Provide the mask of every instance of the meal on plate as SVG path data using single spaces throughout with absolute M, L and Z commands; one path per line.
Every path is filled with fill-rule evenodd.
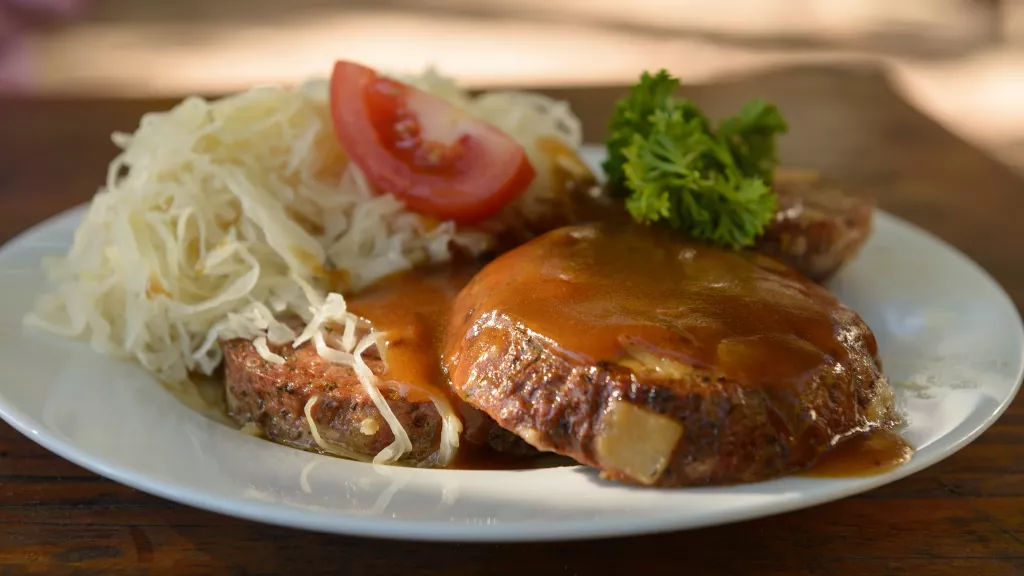
M 54 289 L 41 297 L 25 323 L 66 337 L 87 339 L 97 352 L 136 361 L 168 385 L 216 377 L 225 412 L 244 431 L 285 445 L 365 462 L 431 467 L 527 466 L 549 452 L 601 470 L 603 477 L 637 485 L 676 486 L 753 482 L 813 468 L 856 438 L 874 442 L 899 422 L 872 331 L 821 284 L 855 256 L 871 231 L 873 203 L 843 193 L 811 173 L 779 170 L 775 138 L 788 129 L 777 107 L 757 99 L 718 123 L 677 93 L 680 82 L 665 72 L 645 74 L 613 110 L 600 177 L 581 158 L 581 124 L 566 104 L 531 92 L 486 92 L 472 96 L 432 70 L 411 78 L 386 75 L 356 63 L 338 61 L 330 78 L 293 88 L 262 87 L 212 102 L 191 97 L 169 111 L 145 115 L 135 133 L 113 135 L 120 148 L 66 255 L 45 263 Z

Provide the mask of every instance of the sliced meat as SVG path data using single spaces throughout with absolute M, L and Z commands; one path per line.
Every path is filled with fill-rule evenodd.
M 324 440 L 339 446 L 363 460 L 369 460 L 394 441 L 394 435 L 351 368 L 330 363 L 320 357 L 310 343 L 293 350 L 290 345 L 271 347 L 272 351 L 284 357 L 286 364 L 274 364 L 263 359 L 249 340 L 235 339 L 223 343 L 226 386 L 229 413 L 239 424 L 254 423 L 269 440 L 307 450 L 318 450 L 303 410 L 312 396 L 319 397 L 311 412 L 319 433 Z M 414 449 L 403 457 L 403 462 L 427 463 L 439 446 L 441 418 L 435 406 L 426 398 L 413 402 L 402 396 L 396 386 L 381 389 L 385 399 L 410 437 Z M 378 376 L 385 371 L 380 358 L 366 358 L 367 363 Z
M 778 210 L 774 222 L 769 225 L 757 243 L 756 250 L 785 262 L 813 280 L 823 282 L 832 276 L 843 266 L 855 257 L 871 233 L 875 205 L 872 200 L 847 194 L 823 181 L 813 172 L 779 172 L 774 185 L 778 198 Z
M 422 465 L 434 464 L 440 441 L 442 419 L 432 397 L 446 397 L 465 423 L 459 455 L 487 449 L 521 456 L 536 452 L 516 436 L 498 427 L 490 418 L 462 402 L 452 393 L 440 365 L 439 338 L 451 301 L 477 268 L 450 267 L 422 269 L 387 278 L 348 301 L 349 310 L 366 319 L 386 335 L 387 364 L 372 347 L 363 356 L 368 366 L 382 381 L 381 393 L 409 437 L 413 447 L 400 461 Z M 394 441 L 394 434 L 351 367 L 328 362 L 318 355 L 310 342 L 294 349 L 290 345 L 272 346 L 270 350 L 286 359 L 284 365 L 267 362 L 249 340 L 238 339 L 222 342 L 229 413 L 240 424 L 253 423 L 272 441 L 308 450 L 318 449 L 303 410 L 312 397 L 318 397 L 310 412 L 321 437 L 340 451 L 355 459 L 369 460 Z
M 782 261 L 816 282 L 824 282 L 855 257 L 871 233 L 875 204 L 873 200 L 849 194 L 821 179 L 816 173 L 808 171 L 779 171 L 773 185 L 778 199 L 776 216 L 753 247 L 757 251 Z M 628 221 L 629 217 L 621 202 L 614 199 L 609 191 L 603 190 L 599 194 L 586 197 L 577 194 L 574 223 Z
M 828 292 L 778 261 L 753 252 L 735 253 L 686 242 L 656 229 L 605 224 L 564 228 L 545 235 L 503 255 L 484 268 L 460 294 L 452 308 L 444 349 L 453 388 L 460 396 L 539 449 L 553 451 L 602 470 L 605 477 L 642 485 L 674 486 L 737 483 L 767 479 L 808 467 L 839 438 L 872 428 L 893 426 L 895 419 L 891 391 L 879 368 L 875 338 L 863 321 Z

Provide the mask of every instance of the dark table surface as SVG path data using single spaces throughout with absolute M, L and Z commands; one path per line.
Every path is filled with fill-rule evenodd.
M 1024 400 L 1018 399 L 995 425 L 971 445 L 937 465 L 901 481 L 861 495 L 795 513 L 706 530 L 591 542 L 500 545 L 411 543 L 321 535 L 257 524 L 180 506 L 101 478 L 50 453 L 0 422 L 0 573 L 154 573 L 543 574 L 669 573 L 674 574 L 916 574 L 970 576 L 1024 574 Z M 780 104 L 792 127 L 781 148 L 785 165 L 814 168 L 850 187 L 877 197 L 881 207 L 938 234 L 980 263 L 1005 287 L 1019 307 L 1024 303 L 1024 179 L 930 120 L 900 98 L 879 69 L 865 68 L 792 68 L 685 90 L 713 114 L 734 110 L 749 97 L 763 97 Z M 108 133 L 134 129 L 142 112 L 169 107 L 172 101 L 95 99 L 53 100 L 0 98 L 0 239 L 5 241 L 40 220 L 87 200 L 96 190 L 115 151 Z M 619 87 L 556 91 L 574 105 L 591 140 L 599 140 Z

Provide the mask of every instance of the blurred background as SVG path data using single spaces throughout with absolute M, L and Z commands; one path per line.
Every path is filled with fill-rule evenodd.
M 32 97 L 141 97 L 224 93 L 263 83 L 293 83 L 328 72 L 332 59 L 342 56 L 394 71 L 415 71 L 431 63 L 472 87 L 566 86 L 627 84 L 643 70 L 665 66 L 691 84 L 801 62 L 875 61 L 886 67 L 904 97 L 955 132 L 1024 172 L 1024 0 L 625 0 L 0 0 L 0 92 Z

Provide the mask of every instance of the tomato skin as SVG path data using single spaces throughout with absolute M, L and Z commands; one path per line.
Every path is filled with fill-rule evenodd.
M 415 212 L 464 224 L 478 223 L 492 216 L 518 197 L 534 179 L 535 172 L 523 148 L 510 137 L 491 125 L 472 117 L 442 99 L 402 83 L 379 76 L 371 69 L 351 62 L 337 61 L 332 75 L 330 101 L 336 135 L 345 152 L 378 190 L 393 194 Z

